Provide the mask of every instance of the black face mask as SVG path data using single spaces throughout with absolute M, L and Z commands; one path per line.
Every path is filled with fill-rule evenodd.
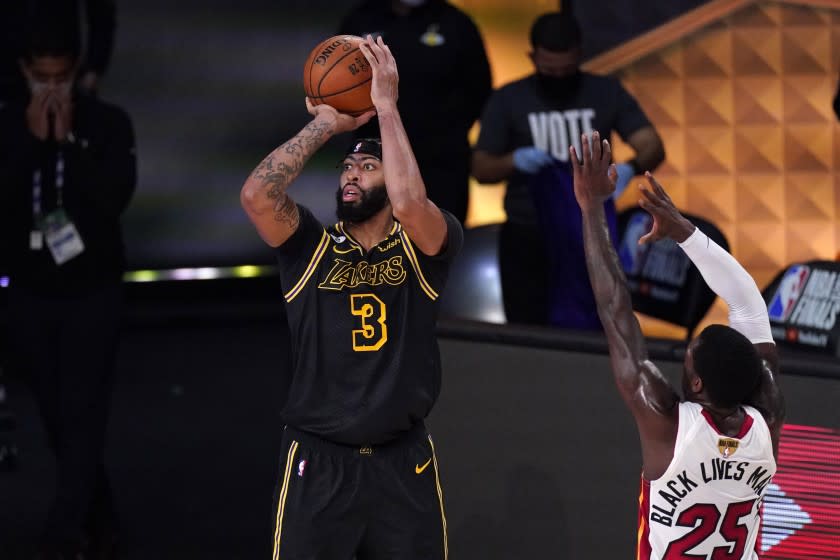
M 347 203 L 342 200 L 342 195 L 343 187 L 339 187 L 336 193 L 337 208 L 336 211 L 337 218 L 341 221 L 352 223 L 360 223 L 365 221 L 372 217 L 382 210 L 388 202 L 387 190 L 384 186 L 374 188 L 369 191 L 363 191 L 359 188 L 361 200 L 351 203 Z
M 537 73 L 537 77 L 540 90 L 547 96 L 554 100 L 563 99 L 567 99 L 575 95 L 579 86 L 581 77 L 580 70 L 566 76 L 558 77 Z

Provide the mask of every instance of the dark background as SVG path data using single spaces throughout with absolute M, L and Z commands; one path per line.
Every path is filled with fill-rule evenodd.
M 241 210 L 237 194 L 245 178 L 267 153 L 298 131 L 309 120 L 303 103 L 302 65 L 312 47 L 334 32 L 344 12 L 355 3 L 348 0 L 182 0 L 119 0 L 116 44 L 111 66 L 102 84 L 102 97 L 122 105 L 134 119 L 138 142 L 139 180 L 138 192 L 124 219 L 130 269 L 270 263 L 272 259 Z M 578 1 L 571 3 L 584 29 L 584 50 L 587 57 L 612 47 L 701 3 L 697 0 L 617 0 L 609 2 Z M 292 189 L 294 200 L 310 207 L 321 220 L 334 220 L 335 161 L 348 136 L 334 140 L 312 160 Z M 485 21 L 494 25 L 521 25 L 524 38 L 530 24 L 517 15 L 524 7 L 514 0 L 493 4 Z M 523 74 L 531 70 L 523 54 Z

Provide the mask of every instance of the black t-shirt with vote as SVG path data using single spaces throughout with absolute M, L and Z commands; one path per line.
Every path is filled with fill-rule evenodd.
M 624 140 L 641 128 L 649 126 L 650 122 L 636 101 L 615 78 L 582 73 L 575 91 L 560 98 L 551 96 L 540 87 L 538 76 L 532 75 L 506 85 L 494 92 L 488 101 L 481 119 L 481 131 L 475 148 L 496 155 L 508 153 L 520 147 L 533 146 L 543 149 L 562 162 L 569 161 L 569 145 L 574 145 L 580 155 L 580 134 L 598 131 L 602 137 L 609 138 L 614 130 Z M 537 224 L 537 217 L 528 186 L 528 176 L 517 172 L 508 181 L 504 207 L 509 221 L 521 224 Z

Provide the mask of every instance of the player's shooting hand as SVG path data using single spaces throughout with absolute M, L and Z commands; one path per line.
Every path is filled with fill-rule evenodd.
M 371 66 L 372 71 L 371 100 L 379 112 L 385 108 L 395 108 L 398 97 L 398 89 L 399 77 L 396 62 L 389 48 L 380 36 L 375 39 L 368 34 L 364 41 L 359 46 L 360 50 Z
M 586 210 L 594 206 L 601 205 L 614 194 L 617 177 L 615 166 L 611 164 L 612 158 L 610 145 L 608 140 L 600 138 L 599 132 L 595 131 L 592 135 L 592 144 L 587 134 L 582 135 L 582 157 L 578 156 L 574 146 L 569 147 L 573 171 L 575 197 L 582 210 Z
M 653 221 L 653 225 L 651 231 L 639 238 L 639 244 L 658 241 L 663 238 L 669 238 L 681 243 L 693 233 L 695 226 L 680 213 L 662 186 L 649 171 L 644 174 L 649 185 L 639 184 L 641 195 L 639 203 L 642 208 L 651 214 Z
M 334 123 L 333 135 L 354 130 L 365 124 L 375 115 L 375 111 L 369 111 L 357 117 L 338 112 L 336 109 L 329 105 L 323 104 L 314 105 L 307 96 L 305 101 L 308 112 L 316 118 L 321 118 Z

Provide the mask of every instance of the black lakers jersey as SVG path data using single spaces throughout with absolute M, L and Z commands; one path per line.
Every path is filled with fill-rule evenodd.
M 395 223 L 387 238 L 367 252 L 348 234 L 341 223 L 325 229 L 305 207 L 299 206 L 300 225 L 294 234 L 276 250 L 291 335 L 293 377 L 283 415 L 286 424 L 338 443 L 353 445 L 378 444 L 391 440 L 426 417 L 439 395 L 441 380 L 441 363 L 435 333 L 440 294 L 445 285 L 451 261 L 464 243 L 460 222 L 443 210 L 448 230 L 446 247 L 441 254 L 430 257 L 416 249 L 399 223 Z

